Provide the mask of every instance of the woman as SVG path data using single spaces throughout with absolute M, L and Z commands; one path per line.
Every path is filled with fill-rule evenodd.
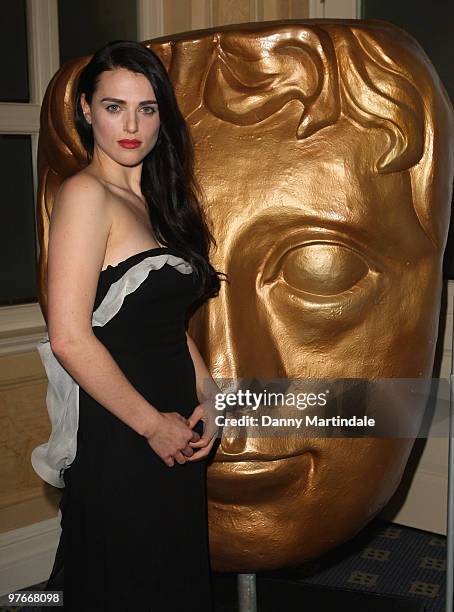
M 64 573 L 64 610 L 90 611 L 125 610 L 169 612 L 179 610 L 212 611 L 206 500 L 206 461 L 217 436 L 212 398 L 218 389 L 186 328 L 188 309 L 219 293 L 220 281 L 207 256 L 212 238 L 200 207 L 192 168 L 193 158 L 191 140 L 166 71 L 158 57 L 138 42 L 116 41 L 99 50 L 80 74 L 77 90 L 76 127 L 87 154 L 88 166 L 62 184 L 53 208 L 49 236 L 48 279 L 48 331 L 52 352 L 79 386 L 79 418 L 77 434 L 77 455 L 63 474 L 65 487 L 60 506 L 62 514 L 62 536 L 47 591 L 58 584 L 58 576 Z

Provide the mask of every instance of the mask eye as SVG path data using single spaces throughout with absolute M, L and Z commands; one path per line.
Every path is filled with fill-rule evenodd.
M 334 243 L 320 242 L 305 245 L 294 249 L 284 256 L 280 271 L 283 280 L 298 291 L 317 296 L 331 296 L 340 294 L 350 289 L 366 277 L 370 270 L 368 264 L 358 253 L 346 246 Z

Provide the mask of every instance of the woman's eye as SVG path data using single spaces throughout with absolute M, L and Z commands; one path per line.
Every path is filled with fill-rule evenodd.
M 153 114 L 155 113 L 157 109 L 151 106 L 144 106 L 146 107 L 142 107 L 142 112 L 143 110 L 144 114 Z
M 113 113 L 118 112 L 119 108 L 120 108 L 119 105 L 115 104 L 111 104 L 106 107 L 106 110 Z

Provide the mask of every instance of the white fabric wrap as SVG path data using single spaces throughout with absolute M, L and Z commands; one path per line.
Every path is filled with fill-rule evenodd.
M 52 429 L 48 442 L 38 446 L 31 452 L 31 462 L 34 470 L 43 480 L 56 487 L 64 488 L 63 472 L 74 460 L 77 450 L 77 435 L 79 416 L 79 386 L 57 359 L 51 349 L 48 334 L 36 345 L 48 378 L 46 402 Z M 112 284 L 101 303 L 92 315 L 92 326 L 103 326 L 119 312 L 126 296 L 136 290 L 147 277 L 151 270 L 158 270 L 167 263 L 183 274 L 192 273 L 192 266 L 180 257 L 169 254 L 148 256 L 127 270 L 123 276 Z

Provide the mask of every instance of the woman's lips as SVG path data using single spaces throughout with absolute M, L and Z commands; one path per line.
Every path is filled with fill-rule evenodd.
M 141 141 L 135 140 L 121 140 L 117 142 L 124 148 L 131 149 L 133 149 L 139 147 L 141 143 Z

